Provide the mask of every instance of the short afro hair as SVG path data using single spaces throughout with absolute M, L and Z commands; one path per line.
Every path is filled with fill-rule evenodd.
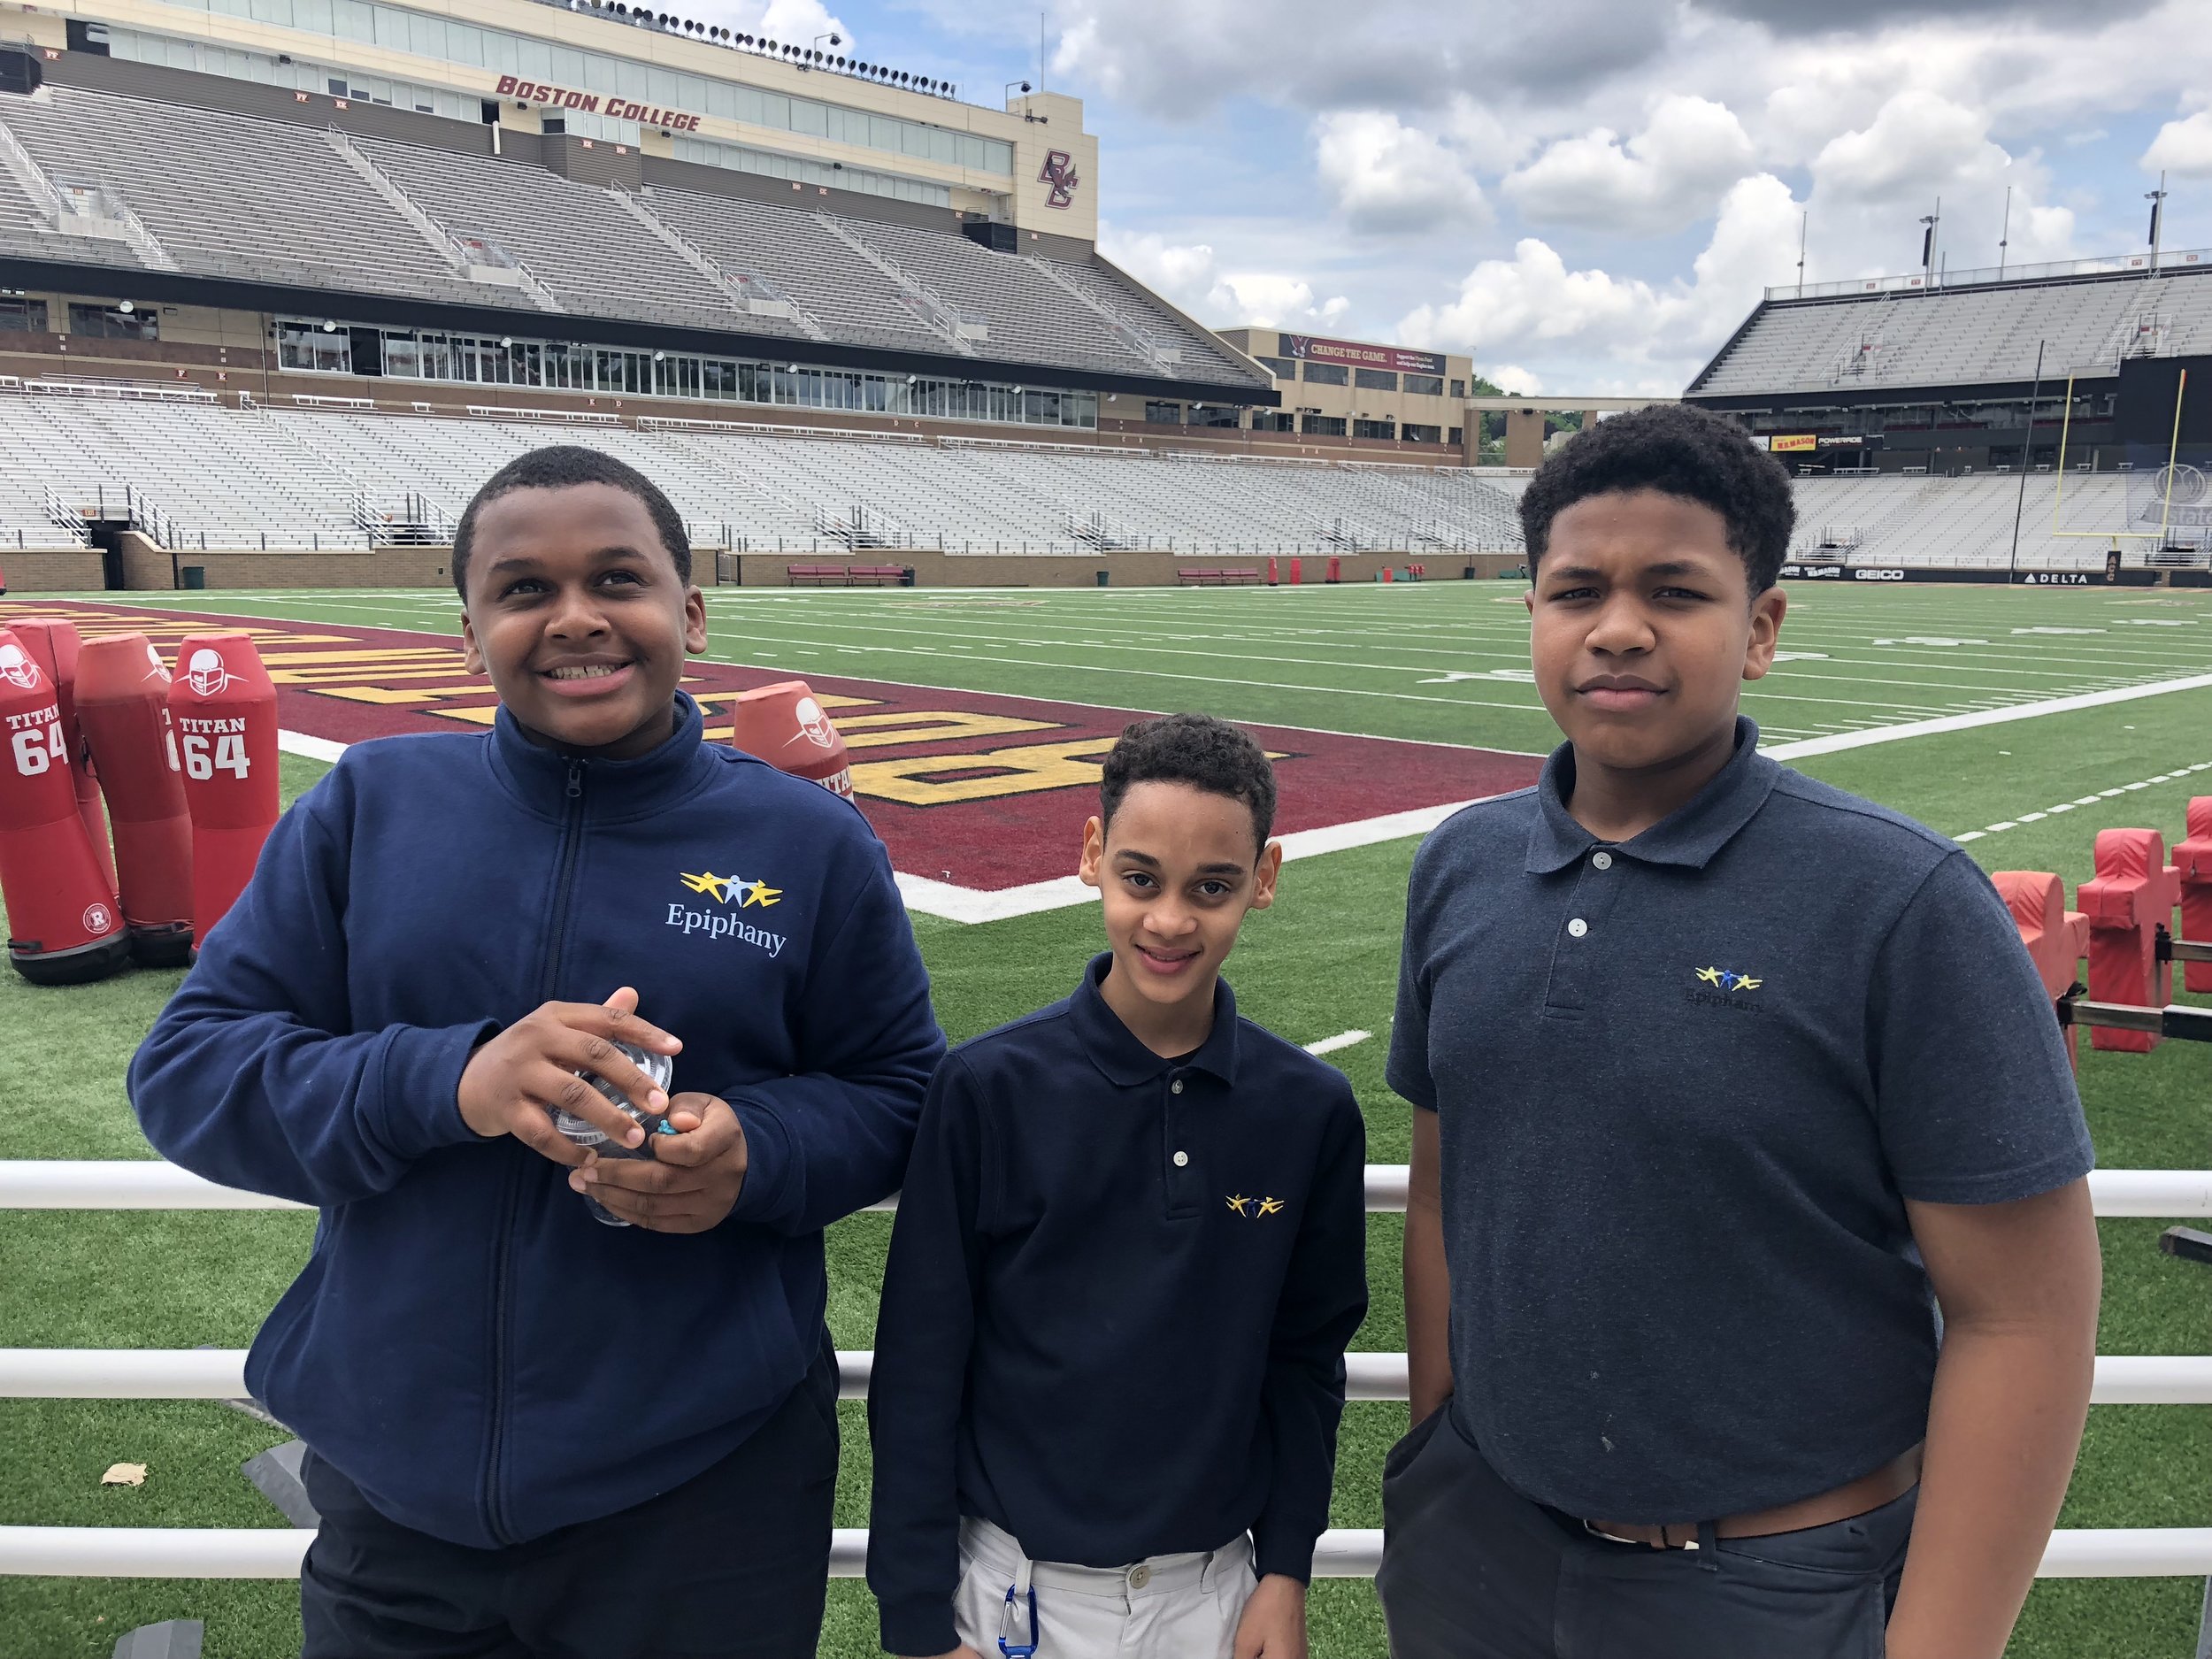
M 603 452 L 580 445 L 556 445 L 529 450 L 500 468 L 476 493 L 464 511 L 455 533 L 451 558 L 451 576 L 457 593 L 466 601 L 466 577 L 478 516 L 486 505 L 509 494 L 524 489 L 558 489 L 593 484 L 608 485 L 635 496 L 648 510 L 680 581 L 688 586 L 692 571 L 691 549 L 682 518 L 664 492 L 634 467 Z
M 1754 596 L 1774 586 L 1788 551 L 1796 516 L 1789 475 L 1770 455 L 1756 448 L 1742 427 L 1724 418 L 1686 404 L 1655 404 L 1603 419 L 1571 439 L 1540 467 L 1520 499 L 1519 509 L 1532 576 L 1547 549 L 1551 526 L 1559 513 L 1586 498 L 1614 492 L 1652 489 L 1708 506 L 1725 521 L 1729 546 L 1742 559 Z
M 1271 764 L 1260 746 L 1237 726 L 1202 713 L 1181 712 L 1128 725 L 1104 760 L 1101 795 L 1101 821 L 1109 825 L 1132 787 L 1154 781 L 1182 784 L 1243 803 L 1252 814 L 1257 849 L 1264 850 L 1271 829 L 1277 803 L 1277 785 Z

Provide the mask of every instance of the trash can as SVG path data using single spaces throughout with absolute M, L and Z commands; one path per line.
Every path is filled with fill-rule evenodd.
M 917 585 L 917 572 L 915 567 L 906 566 L 901 568 L 900 586 L 910 588 Z
M 188 590 L 204 590 L 206 586 L 204 565 L 187 565 L 180 567 L 181 584 L 183 588 Z
M 1102 568 L 1095 571 L 1095 585 L 1100 588 L 1108 588 L 1110 584 L 1110 570 Z

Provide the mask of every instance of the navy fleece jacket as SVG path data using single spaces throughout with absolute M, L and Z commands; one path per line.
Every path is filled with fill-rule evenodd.
M 680 694 L 677 734 L 630 762 L 572 759 L 528 741 L 503 710 L 487 736 L 403 736 L 356 746 L 275 826 L 247 892 L 219 926 L 132 1064 L 130 1094 L 148 1137 L 165 1156 L 206 1178 L 320 1207 L 312 1256 L 260 1331 L 246 1370 L 254 1392 L 392 1520 L 459 1545 L 503 1546 L 624 1509 L 688 1479 L 731 1452 L 776 1409 L 821 1348 L 826 1293 L 821 1229 L 897 1187 L 926 1082 L 943 1051 L 924 971 L 882 847 L 850 803 L 734 750 L 703 743 L 697 706 Z M 672 1087 L 723 1097 L 744 1126 L 750 1166 L 737 1207 L 717 1229 L 682 1236 L 596 1223 L 557 1164 L 508 1137 L 479 1139 L 458 1115 L 457 1084 L 474 1047 L 547 1001 L 599 1002 L 626 983 L 639 989 L 641 1015 L 684 1040 Z

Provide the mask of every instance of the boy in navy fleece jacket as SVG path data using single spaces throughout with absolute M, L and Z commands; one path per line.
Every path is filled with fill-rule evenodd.
M 311 1446 L 305 1481 L 324 1521 L 301 1574 L 306 1659 L 406 1655 L 812 1655 L 822 1613 L 838 1448 L 821 1230 L 893 1191 L 904 1167 L 926 1082 L 943 1051 L 921 964 L 882 848 L 849 803 L 731 749 L 703 744 L 698 707 L 677 688 L 685 657 L 706 645 L 682 523 L 661 492 L 626 465 L 584 449 L 528 453 L 490 480 L 464 514 L 453 556 L 470 667 L 488 672 L 503 705 L 488 735 L 404 736 L 357 746 L 278 824 L 246 894 L 217 929 L 132 1064 L 131 1096 L 150 1141 L 173 1161 L 213 1179 L 319 1206 L 314 1253 L 261 1331 L 247 1366 L 252 1389 Z M 650 1160 L 602 1159 L 553 1131 L 557 1107 L 636 1147 L 642 1132 L 576 1075 L 588 1071 L 669 1124 Z M 671 1095 L 611 1045 L 617 1041 L 674 1057 Z M 580 1193 L 634 1225 L 601 1225 Z

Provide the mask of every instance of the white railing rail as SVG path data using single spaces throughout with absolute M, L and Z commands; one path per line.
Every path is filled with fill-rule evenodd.
M 312 1208 L 293 1201 L 219 1185 L 163 1160 L 0 1160 L 0 1210 L 241 1210 Z M 2099 1217 L 2180 1219 L 2212 1218 L 2212 1171 L 2101 1170 L 2089 1175 L 2093 1205 Z M 1370 1212 L 1401 1212 L 1405 1209 L 1409 1170 L 1402 1164 L 1368 1164 L 1365 1174 L 1366 1207 Z M 868 1207 L 879 1211 L 895 1209 L 895 1198 Z
M 296 1577 L 313 1532 L 303 1529 L 0 1526 L 0 1575 L 54 1577 L 288 1578 Z M 2212 1571 L 2212 1527 L 2059 1530 L 2052 1534 L 2037 1572 L 2044 1578 L 2199 1577 Z M 1381 1529 L 1331 1529 L 1320 1536 L 1314 1558 L 1314 1575 L 1325 1578 L 1372 1578 L 1382 1561 Z M 832 1533 L 830 1576 L 856 1578 L 864 1574 L 866 1530 L 841 1528 Z

